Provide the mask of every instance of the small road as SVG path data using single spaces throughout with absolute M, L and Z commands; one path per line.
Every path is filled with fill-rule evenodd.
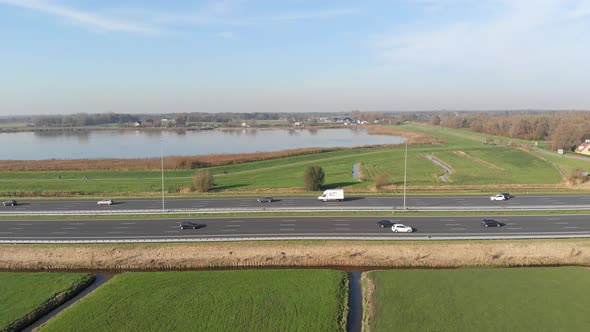
M 358 209 L 371 210 L 402 210 L 404 206 L 404 200 L 402 196 L 388 197 L 377 197 L 347 196 L 344 202 L 322 202 L 313 197 L 275 197 L 276 201 L 269 203 L 259 203 L 252 197 L 221 198 L 165 199 L 165 210 L 188 209 L 195 210 L 260 209 L 279 209 L 285 211 L 290 209 L 294 211 L 307 208 L 316 211 L 324 209 L 336 209 L 340 208 L 350 210 Z M 425 210 L 446 209 L 450 210 L 491 209 L 517 209 L 521 210 L 558 209 L 590 209 L 590 195 L 526 195 L 515 197 L 507 201 L 491 201 L 488 196 L 407 196 L 405 205 L 408 210 Z M 110 206 L 98 206 L 95 200 L 28 200 L 19 201 L 17 206 L 0 206 L 0 215 L 14 213 L 22 214 L 45 211 L 62 212 L 80 211 L 106 212 L 110 213 L 119 211 L 144 210 L 162 211 L 162 199 L 123 199 Z
M 189 240 L 257 238 L 281 237 L 286 238 L 308 237 L 341 238 L 365 237 L 370 238 L 423 238 L 427 236 L 450 237 L 499 237 L 512 235 L 531 237 L 579 236 L 590 235 L 590 215 L 520 215 L 516 216 L 450 216 L 382 217 L 414 227 L 415 232 L 408 234 L 394 234 L 390 228 L 381 228 L 376 225 L 377 217 L 353 217 L 349 216 L 329 217 L 309 217 L 305 216 L 271 217 L 197 218 L 189 220 L 204 225 L 199 229 L 180 230 L 179 223 L 187 219 L 107 219 L 29 220 L 0 220 L 0 241 L 29 240 L 109 240 L 184 239 Z M 505 225 L 501 227 L 485 228 L 480 225 L 481 217 L 493 217 Z

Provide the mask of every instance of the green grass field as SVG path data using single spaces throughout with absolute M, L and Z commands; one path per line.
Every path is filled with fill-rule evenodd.
M 81 284 L 87 283 L 92 280 L 92 276 L 87 274 L 73 273 L 22 273 L 0 272 L 0 331 L 7 329 L 18 321 L 30 319 L 39 308 L 50 304 L 51 301 L 58 297 L 60 293 L 70 290 Z
M 275 331 L 343 331 L 347 299 L 346 276 L 343 272 L 328 270 L 249 270 L 243 271 L 171 272 L 125 273 L 115 277 L 95 291 L 48 322 L 41 331 Z
M 370 322 L 373 331 L 587 331 L 590 324 L 590 316 L 587 311 L 590 306 L 590 270 L 582 267 L 564 267 L 558 268 L 469 269 L 445 270 L 413 270 L 379 271 L 370 272 L 370 277 L 374 282 L 374 320 Z
M 403 125 L 402 129 L 425 133 L 445 139 L 445 144 L 409 145 L 408 150 L 407 186 L 429 186 L 440 187 L 494 185 L 553 185 L 563 182 L 562 175 L 574 168 L 590 169 L 590 161 L 578 160 L 542 155 L 502 145 L 485 145 L 481 142 L 490 136 L 461 130 L 422 125 Z M 208 168 L 215 176 L 216 189 L 220 191 L 251 192 L 272 189 L 278 192 L 291 192 L 293 188 L 300 191 L 303 186 L 303 175 L 306 165 L 320 165 L 326 173 L 325 188 L 347 188 L 359 192 L 370 192 L 378 175 L 385 175 L 391 184 L 402 185 L 404 178 L 404 145 L 390 147 L 363 148 L 290 157 L 256 162 L 252 162 Z M 145 194 L 158 194 L 161 188 L 160 171 L 88 171 L 84 172 L 0 172 L 0 196 L 116 195 L 125 196 Z M 165 188 L 170 193 L 180 192 L 184 188 L 190 188 L 195 170 L 165 171 Z M 452 168 L 455 173 L 446 175 L 443 169 L 426 158 L 425 154 L 433 155 Z M 360 164 L 363 179 L 352 179 L 352 164 Z M 451 182 L 445 183 L 438 178 L 443 173 Z M 507 144 L 508 138 L 496 138 Z

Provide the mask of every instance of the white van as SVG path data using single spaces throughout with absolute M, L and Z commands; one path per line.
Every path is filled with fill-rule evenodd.
M 318 200 L 325 201 L 323 202 L 332 201 L 339 201 L 344 200 L 344 193 L 343 189 L 331 189 L 323 192 L 322 196 L 318 196 Z

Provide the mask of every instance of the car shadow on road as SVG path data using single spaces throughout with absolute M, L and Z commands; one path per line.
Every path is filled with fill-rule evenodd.
M 352 201 L 365 199 L 365 197 L 346 197 L 342 200 L 345 201 Z

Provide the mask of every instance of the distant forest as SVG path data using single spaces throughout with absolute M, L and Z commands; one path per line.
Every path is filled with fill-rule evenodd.
M 451 128 L 465 128 L 475 132 L 520 139 L 528 140 L 549 141 L 552 149 L 562 148 L 568 150 L 574 150 L 581 142 L 590 137 L 590 112 L 549 112 L 532 114 L 520 113 L 504 113 L 500 114 L 486 113 L 476 113 L 449 115 L 442 117 L 434 114 L 429 122 L 433 124 Z

